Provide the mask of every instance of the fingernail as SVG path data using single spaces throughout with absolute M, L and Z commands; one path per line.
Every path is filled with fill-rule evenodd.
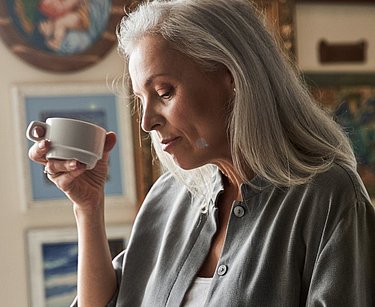
M 45 140 L 42 140 L 42 141 L 38 143 L 38 147 L 41 149 L 45 149 L 46 147 Z
M 70 169 L 73 170 L 77 169 L 77 161 L 73 160 L 75 161 L 71 161 L 69 164 Z

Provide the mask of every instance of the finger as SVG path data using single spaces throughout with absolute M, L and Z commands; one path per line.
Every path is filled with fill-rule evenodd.
M 46 167 L 43 172 L 51 179 L 58 177 L 64 174 L 64 172 L 51 173 L 51 171 Z
M 50 145 L 49 141 L 45 140 L 41 140 L 43 141 L 37 142 L 31 147 L 30 148 L 28 154 L 30 159 L 36 162 L 43 164 L 45 164 L 47 161 L 45 156 L 49 149 Z
M 116 135 L 115 133 L 111 131 L 112 132 L 107 132 L 104 148 L 104 152 L 108 152 L 112 150 L 116 143 Z
M 53 174 L 58 173 L 62 173 L 69 172 L 81 169 L 86 169 L 86 165 L 75 160 L 65 160 L 53 159 L 49 159 L 46 165 L 46 169 L 49 173 Z
M 117 137 L 116 139 L 116 134 L 113 132 L 107 132 L 105 143 L 104 147 L 102 160 L 104 161 L 108 161 L 109 157 L 109 152 L 112 150 L 116 143 Z
M 48 179 L 52 182 L 61 190 L 65 192 L 69 190 L 69 188 L 74 180 L 76 178 L 81 175 L 85 172 L 85 169 L 78 169 L 74 171 L 68 172 L 63 172 L 51 173 L 51 170 L 50 170 L 47 165 L 45 169 L 44 168 L 44 173 L 46 174 Z
M 45 134 L 45 129 L 43 127 L 39 126 L 35 126 L 33 130 L 32 131 L 32 135 L 37 138 L 40 138 L 44 136 Z

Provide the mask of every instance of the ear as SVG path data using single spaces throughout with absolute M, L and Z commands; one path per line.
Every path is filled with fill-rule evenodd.
M 234 80 L 234 78 L 232 74 L 229 70 L 229 69 L 225 67 L 225 83 L 228 95 L 228 99 L 232 102 L 236 92 L 236 86 Z
M 235 90 L 235 86 L 234 79 L 232 74 L 226 66 L 224 69 L 225 78 L 225 82 L 228 87 L 231 91 Z

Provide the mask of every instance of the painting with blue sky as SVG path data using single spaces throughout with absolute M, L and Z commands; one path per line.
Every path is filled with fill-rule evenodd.
M 59 243 L 45 243 L 42 247 L 43 266 L 44 286 L 44 291 L 46 307 L 64 307 L 69 306 L 74 299 L 76 295 L 78 255 L 78 247 L 77 242 L 63 242 Z M 124 249 L 124 240 L 120 238 L 118 239 L 110 239 L 109 241 L 112 257 L 113 258 Z
M 46 306 L 49 307 L 66 307 L 72 302 L 76 294 L 77 272 L 77 265 L 78 247 L 76 242 L 64 242 L 62 243 L 53 243 L 43 244 L 42 248 L 43 262 L 44 285 Z
M 77 237 L 77 232 L 75 228 L 58 228 L 54 229 L 35 229 L 28 232 L 30 276 L 31 296 L 31 307 L 67 307 L 74 301 L 77 291 L 78 246 Z M 108 241 L 111 253 L 112 259 L 125 249 L 130 235 L 131 225 L 112 225 L 107 228 Z
M 117 118 L 117 109 L 116 96 L 113 94 L 105 94 L 101 95 L 95 94 L 91 94 L 84 95 L 81 94 L 77 95 L 68 95 L 52 96 L 40 95 L 28 96 L 25 98 L 26 118 L 26 123 L 36 120 L 44 121 L 49 117 L 60 117 L 77 119 L 91 122 L 100 126 L 109 131 L 113 131 L 119 135 L 119 128 Z M 31 171 L 32 193 L 32 199 L 35 201 L 42 200 L 61 199 L 66 196 L 48 180 L 43 172 L 44 167 L 30 160 L 29 165 Z M 109 173 L 105 189 L 106 195 L 117 196 L 125 194 L 123 182 L 124 179 L 121 171 L 123 166 L 118 144 L 111 152 L 109 168 Z M 31 147 L 32 143 L 30 140 L 27 147 Z M 117 141 L 121 142 L 121 138 Z

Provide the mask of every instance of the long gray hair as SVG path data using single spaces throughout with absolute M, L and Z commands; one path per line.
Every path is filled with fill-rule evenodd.
M 173 0 L 171 1 L 152 1 L 139 6 L 136 11 L 124 17 L 118 30 L 119 50 L 127 59 L 138 40 L 147 35 L 160 35 L 177 50 L 191 58 L 207 70 L 213 70 L 220 64 L 225 65 L 233 76 L 236 92 L 228 124 L 228 131 L 231 145 L 232 157 L 236 169 L 245 182 L 250 182 L 252 171 L 278 186 L 288 186 L 307 183 L 315 174 L 326 171 L 336 160 L 356 169 L 356 161 L 350 144 L 344 132 L 313 100 L 295 71 L 281 51 L 273 36 L 269 33 L 255 8 L 246 0 Z M 175 165 L 172 159 L 161 150 L 158 141 L 153 144 L 162 164 L 185 182 L 191 190 L 200 193 L 207 193 L 215 168 L 211 165 L 188 171 L 182 170 Z

